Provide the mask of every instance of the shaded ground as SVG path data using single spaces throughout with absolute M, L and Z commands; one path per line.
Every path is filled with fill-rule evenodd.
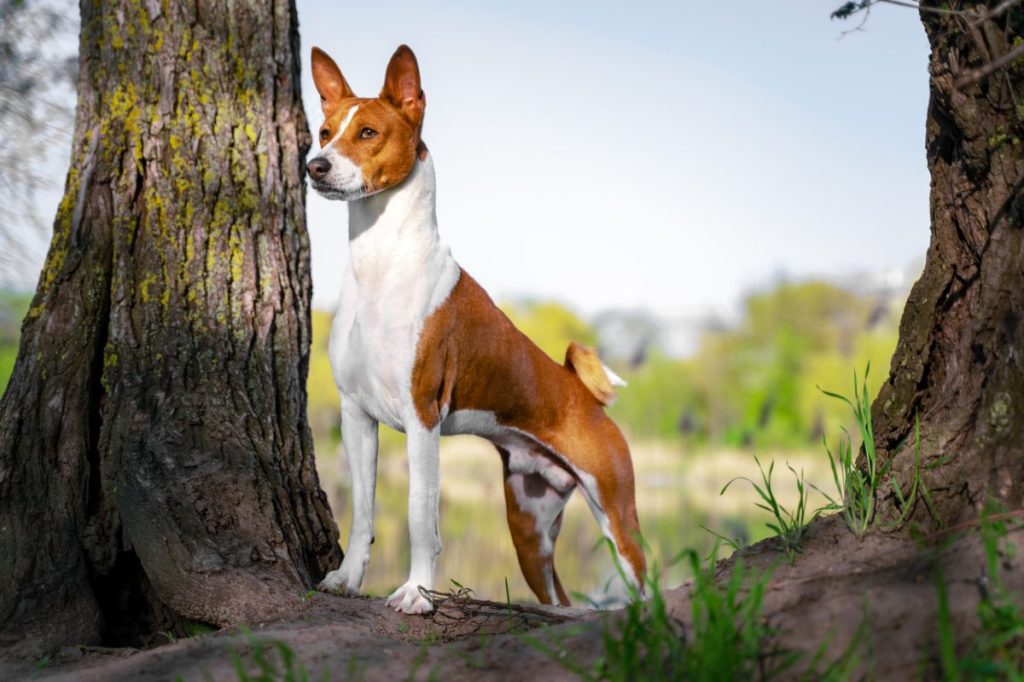
M 253 626 L 251 634 L 232 629 L 179 641 L 146 651 L 67 648 L 38 669 L 35 661 L 0 662 L 0 679 L 99 680 L 237 679 L 232 654 L 241 655 L 251 671 L 258 642 L 285 641 L 315 680 L 327 672 L 331 680 L 424 680 L 434 675 L 444 680 L 573 679 L 574 675 L 527 641 L 528 636 L 543 640 L 572 660 L 588 665 L 600 654 L 602 630 L 615 613 L 530 607 L 510 614 L 505 604 L 485 605 L 449 600 L 431 617 L 400 616 L 385 608 L 382 600 L 316 594 L 298 604 L 294 618 Z M 818 521 L 810 530 L 801 556 L 790 565 L 771 539 L 741 552 L 747 566 L 774 571 L 765 598 L 764 616 L 780 633 L 778 644 L 787 649 L 813 651 L 828 638 L 833 656 L 839 652 L 861 631 L 859 648 L 862 672 L 880 680 L 933 679 L 938 675 L 936 570 L 940 568 L 949 589 L 952 620 L 960 644 L 978 627 L 975 611 L 985 579 L 985 558 L 976 529 L 969 527 L 929 538 L 926 546 L 902 536 L 878 534 L 859 540 L 850 534 L 837 516 Z M 1019 551 L 1003 558 L 1003 575 L 1008 589 L 1024 590 L 1024 531 L 1016 530 L 1008 538 Z M 687 586 L 666 594 L 671 611 L 686 621 L 690 610 Z M 722 576 L 732 570 L 733 559 L 719 566 Z
M 594 613 L 575 609 L 551 617 L 516 612 L 510 617 L 506 608 L 489 608 L 468 617 L 460 609 L 442 608 L 430 618 L 399 615 L 384 606 L 382 599 L 346 598 L 317 593 L 301 604 L 293 618 L 254 626 L 251 632 L 231 629 L 170 643 L 150 650 L 83 648 L 65 648 L 42 669 L 32 661 L 10 661 L 0 664 L 0 679 L 91 680 L 168 680 L 180 675 L 184 680 L 237 680 L 232 654 L 243 656 L 250 671 L 256 671 L 251 659 L 258 642 L 284 641 L 295 653 L 296 660 L 310 672 L 311 679 L 319 679 L 328 670 L 330 679 L 378 680 L 425 679 L 434 671 L 444 672 L 444 679 L 502 678 L 502 665 L 526 655 L 528 667 L 551 669 L 550 661 L 536 654 L 517 636 L 502 635 L 510 631 L 522 633 L 545 623 L 558 623 L 582 617 L 593 620 Z

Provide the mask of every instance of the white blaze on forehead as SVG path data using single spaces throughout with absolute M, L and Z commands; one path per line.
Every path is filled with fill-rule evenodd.
M 345 117 L 342 121 L 335 136 L 332 139 L 325 147 L 329 147 L 338 141 L 350 123 L 358 109 L 360 105 L 353 105 L 348 111 Z

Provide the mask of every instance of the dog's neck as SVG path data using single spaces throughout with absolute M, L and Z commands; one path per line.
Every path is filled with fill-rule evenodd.
M 356 281 L 377 290 L 396 288 L 416 280 L 430 290 L 429 298 L 446 295 L 458 276 L 458 267 L 439 235 L 435 207 L 435 178 L 432 160 L 428 154 L 425 159 L 417 159 L 409 176 L 401 184 L 360 200 L 349 202 L 349 227 L 350 265 Z
M 436 235 L 437 230 L 434 169 L 431 156 L 427 155 L 424 160 L 417 159 L 408 177 L 397 185 L 359 200 L 349 202 L 349 241 L 354 242 L 370 230 L 380 233 L 404 234 L 410 232 Z

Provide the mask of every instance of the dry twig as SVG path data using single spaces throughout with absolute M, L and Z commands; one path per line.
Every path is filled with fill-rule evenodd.
M 505 603 L 474 598 L 472 589 L 457 585 L 457 589 L 442 592 L 419 587 L 420 594 L 431 601 L 435 607 L 433 620 L 442 624 L 457 623 L 472 626 L 471 634 L 480 631 L 486 624 L 503 621 L 508 622 L 517 617 L 525 622 L 533 622 L 537 624 L 558 624 L 582 620 L 578 615 L 570 612 L 560 613 L 553 609 L 510 603 Z

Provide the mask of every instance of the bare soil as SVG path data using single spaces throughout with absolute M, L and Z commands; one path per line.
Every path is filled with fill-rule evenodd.
M 293 616 L 273 622 L 253 624 L 251 631 L 231 628 L 145 650 L 76 647 L 66 648 L 46 661 L 0 660 L 0 679 L 81 680 L 237 680 L 233 657 L 241 657 L 250 672 L 256 672 L 251 655 L 258 643 L 285 642 L 313 679 L 364 680 L 494 680 L 517 679 L 555 680 L 575 678 L 556 657 L 588 665 L 601 654 L 601 634 L 617 613 L 523 605 L 510 611 L 506 605 L 449 597 L 430 617 L 398 615 L 385 607 L 382 599 L 346 598 L 317 593 L 297 602 Z M 921 540 L 910 539 L 904 534 L 872 534 L 860 540 L 852 535 L 837 516 L 815 522 L 796 561 L 789 563 L 775 540 L 768 540 L 741 552 L 718 566 L 721 577 L 729 574 L 738 557 L 756 571 L 772 570 L 763 615 L 778 632 L 778 647 L 812 653 L 825 641 L 831 656 L 836 656 L 860 633 L 858 646 L 861 675 L 882 680 L 934 679 L 939 677 L 936 575 L 940 572 L 946 581 L 957 640 L 962 646 L 978 627 L 975 611 L 986 581 L 985 559 L 976 527 L 964 526 Z M 1003 577 L 1010 590 L 1024 590 L 1024 531 L 1016 530 L 1008 537 L 1018 551 L 1003 558 Z M 689 587 L 685 585 L 665 594 L 671 612 L 686 622 L 690 615 Z M 554 658 L 528 640 L 539 640 L 558 653 Z M 799 667 L 786 676 L 797 677 Z

